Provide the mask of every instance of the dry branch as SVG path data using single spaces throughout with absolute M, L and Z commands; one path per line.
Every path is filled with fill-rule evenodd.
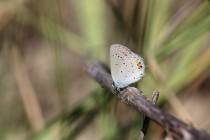
M 144 117 L 143 123 L 142 126 L 140 133 L 139 139 L 137 140 L 145 140 L 146 134 L 148 130 L 150 122 L 150 118 L 148 117 Z M 151 103 L 155 105 L 156 104 L 159 97 L 159 92 L 158 91 L 154 91 L 152 95 L 152 97 L 150 101 Z
M 109 90 L 112 93 L 136 110 L 141 113 L 145 116 L 149 117 L 152 120 L 158 124 L 164 129 L 172 133 L 176 137 L 186 140 L 210 140 L 210 135 L 205 132 L 206 131 L 199 130 L 195 128 L 191 125 L 189 125 L 179 120 L 173 116 L 165 112 L 156 106 L 152 103 L 146 100 L 144 95 L 137 89 L 133 87 L 129 87 L 125 89 L 122 91 L 117 91 L 115 87 L 112 86 L 113 81 L 111 77 L 111 76 L 99 62 L 89 60 L 91 61 L 86 61 L 85 66 L 85 70 L 88 75 L 94 79 L 99 83 L 105 88 Z

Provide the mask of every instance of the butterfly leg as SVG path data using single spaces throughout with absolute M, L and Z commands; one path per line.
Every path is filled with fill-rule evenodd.
M 115 89 L 120 92 L 121 91 L 122 91 L 127 87 L 122 88 L 116 87 L 114 81 L 112 85 L 112 86 L 117 88 Z

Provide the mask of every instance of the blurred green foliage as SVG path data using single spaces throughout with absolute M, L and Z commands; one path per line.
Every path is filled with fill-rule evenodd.
M 139 82 L 138 86 L 149 98 L 154 90 L 158 90 L 161 94 L 159 103 L 163 104 L 168 102 L 174 109 L 179 102 L 171 98 L 196 80 L 200 76 L 208 70 L 210 66 L 210 49 L 209 45 L 210 29 L 210 6 L 208 1 L 178 1 L 172 0 L 152 1 L 116 1 L 108 0 L 104 1 L 92 0 L 81 1 L 81 0 L 64 1 L 52 0 L 47 0 L 43 1 L 29 1 L 11 15 L 9 14 L 10 19 L 6 23 L 10 24 L 1 29 L 4 36 L 12 33 L 15 38 L 18 34 L 13 33 L 9 27 L 17 24 L 23 28 L 30 27 L 33 33 L 48 41 L 53 57 L 54 84 L 61 106 L 61 113 L 51 120 L 46 120 L 46 125 L 41 132 L 35 133 L 30 130 L 26 130 L 26 136 L 22 139 L 45 140 L 69 140 L 77 139 L 91 123 L 97 124 L 91 136 L 85 139 L 118 140 L 137 139 L 140 129 L 141 117 L 132 112 L 136 116 L 123 126 L 118 119 L 116 114 L 122 110 L 118 108 L 114 109 L 117 101 L 102 88 L 100 86 L 92 85 L 87 82 L 87 85 L 92 87 L 91 92 L 80 100 L 69 111 L 67 96 L 69 84 L 68 81 L 68 75 L 74 75 L 74 72 L 66 72 L 63 67 L 64 52 L 68 50 L 79 56 L 82 60 L 89 59 L 97 59 L 108 65 L 109 65 L 108 53 L 110 44 L 119 43 L 129 47 L 142 56 L 146 62 L 147 68 L 145 78 Z M 16 125 L 5 130 L 5 125 L 2 125 L 0 139 L 10 140 L 7 135 L 11 132 L 15 132 Z M 2 78 L 6 70 L 5 68 L 5 62 L 1 62 L 2 69 L 0 72 Z M 21 128 L 28 128 L 27 121 L 23 122 Z M 65 16 L 61 13 L 69 13 L 71 17 Z M 7 58 L 2 52 L 0 57 Z M 82 72 L 82 62 L 79 67 Z M 13 5 L 15 3 L 11 2 L 7 4 Z M 0 6 L 5 2 L 0 1 Z M 153 133 L 151 128 L 150 136 Z M 77 86 L 79 89 L 84 87 Z M 70 79 L 76 81 L 79 79 Z M 0 87 L 2 91 L 4 87 Z M 77 93 L 80 97 L 80 92 Z M 1 114 L 5 111 L 0 111 Z M 3 118 L 0 122 L 2 124 Z M 21 113 L 24 114 L 22 109 Z

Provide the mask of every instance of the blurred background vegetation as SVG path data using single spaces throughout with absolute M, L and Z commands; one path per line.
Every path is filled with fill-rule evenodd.
M 109 67 L 109 48 L 111 44 L 119 43 L 126 46 L 143 57 L 147 66 L 145 78 L 136 85 L 150 98 L 154 90 L 160 91 L 159 107 L 173 114 L 180 119 L 198 128 L 203 129 L 210 133 L 210 36 L 210 3 L 206 0 L 193 0 L 189 1 L 175 0 L 164 0 L 160 1 L 150 0 L 60 0 L 0 0 L 0 140 L 104 140 L 133 140 L 138 138 L 142 120 L 142 116 L 116 99 L 98 84 L 84 74 L 83 69 L 83 61 L 89 59 L 98 59 Z M 147 138 L 151 140 L 161 139 L 163 130 L 152 122 Z

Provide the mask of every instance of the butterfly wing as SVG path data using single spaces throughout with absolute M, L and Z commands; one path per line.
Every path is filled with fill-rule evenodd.
M 122 46 L 123 45 L 117 44 L 115 44 L 110 47 L 110 57 L 111 71 L 112 77 L 116 87 L 122 88 L 126 86 L 128 86 L 123 82 L 125 78 L 126 80 L 126 74 L 124 70 L 123 70 L 125 63 L 125 62 L 128 57 L 127 57 L 130 52 L 131 51 L 127 49 Z
M 116 87 L 121 88 L 125 87 L 131 84 L 136 82 L 141 79 L 144 75 L 144 72 L 145 66 L 142 58 L 128 49 L 129 48 L 122 46 L 124 45 L 116 44 L 115 44 L 110 47 L 110 55 L 111 71 L 112 77 Z

